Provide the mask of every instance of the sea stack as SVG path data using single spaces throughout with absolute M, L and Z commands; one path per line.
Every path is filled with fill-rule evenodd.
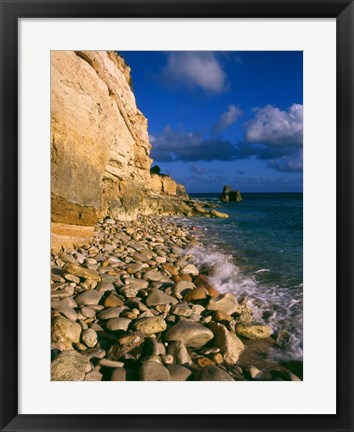
M 242 201 L 242 199 L 241 194 L 239 190 L 233 190 L 230 186 L 226 185 L 223 187 L 223 191 L 220 197 L 220 200 L 223 202 L 238 202 Z

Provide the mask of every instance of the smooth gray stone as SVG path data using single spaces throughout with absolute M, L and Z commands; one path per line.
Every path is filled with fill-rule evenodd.
M 170 381 L 170 375 L 168 369 L 161 364 L 158 363 L 153 361 L 147 361 L 141 366 L 139 371 L 140 377 L 142 381 Z
M 173 381 L 186 381 L 188 378 L 192 373 L 190 370 L 180 365 L 174 364 L 169 364 L 166 366 L 170 374 L 170 380 Z
M 227 372 L 217 366 L 211 365 L 203 368 L 198 375 L 197 378 L 198 381 L 234 381 L 234 379 Z
M 99 292 L 95 290 L 90 290 L 82 293 L 76 296 L 75 301 L 76 301 L 78 305 L 97 305 L 99 302 L 101 298 L 103 293 Z
M 186 320 L 181 320 L 166 332 L 165 339 L 167 341 L 180 341 L 184 343 L 186 347 L 200 348 L 210 341 L 214 336 L 211 330 L 198 323 Z
M 127 331 L 129 326 L 132 321 L 131 319 L 125 318 L 110 318 L 106 323 L 106 328 L 111 331 L 116 331 L 120 330 Z

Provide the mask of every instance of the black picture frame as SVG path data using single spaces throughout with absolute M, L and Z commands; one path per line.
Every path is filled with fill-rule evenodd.
M 354 343 L 353 320 L 354 309 L 353 294 L 353 215 L 353 194 L 354 148 L 353 143 L 354 121 L 353 105 L 354 59 L 354 3 L 346 0 L 254 0 L 210 0 L 147 0 L 143 1 L 95 0 L 56 1 L 42 0 L 0 0 L 1 12 L 1 138 L 1 244 L 0 253 L 1 287 L 0 296 L 1 344 L 0 348 L 1 362 L 1 416 L 0 421 L 1 431 L 163 431 L 200 431 L 205 430 L 234 431 L 353 431 L 353 355 Z M 185 17 L 292 18 L 336 18 L 337 54 L 337 202 L 324 203 L 324 207 L 336 204 L 337 228 L 337 414 L 332 415 L 120 415 L 18 415 L 18 306 L 18 150 L 17 144 L 18 130 L 18 18 L 71 18 L 152 17 Z M 325 377 L 322 391 L 326 391 Z

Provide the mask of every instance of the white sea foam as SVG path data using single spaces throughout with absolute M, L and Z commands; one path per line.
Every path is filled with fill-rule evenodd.
M 271 353 L 275 357 L 288 358 L 302 358 L 302 295 L 301 290 L 285 288 L 275 284 L 262 284 L 258 282 L 255 276 L 258 273 L 269 272 L 271 269 L 262 269 L 254 271 L 254 273 L 246 276 L 236 264 L 233 256 L 224 254 L 213 246 L 208 249 L 201 245 L 193 248 L 186 251 L 187 254 L 192 256 L 193 261 L 201 271 L 208 274 L 210 282 L 216 289 L 222 293 L 231 292 L 238 298 L 246 297 L 253 310 L 254 315 L 256 320 L 265 322 L 272 327 L 274 332 L 276 333 L 283 329 L 290 331 L 291 337 L 283 347 L 281 352 L 275 350 Z

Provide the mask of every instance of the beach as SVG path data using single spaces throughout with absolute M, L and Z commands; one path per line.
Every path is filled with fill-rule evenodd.
M 272 354 L 289 340 L 290 333 L 267 324 L 258 312 L 262 305 L 256 310 L 246 296 L 239 296 L 215 286 L 215 274 L 211 274 L 212 269 L 200 261 L 196 252 L 204 247 L 205 238 L 197 219 L 174 218 L 158 216 L 139 216 L 136 221 L 122 222 L 107 218 L 97 221 L 93 242 L 52 254 L 51 265 L 52 349 L 52 380 L 69 381 L 233 381 L 256 380 L 296 381 L 302 380 L 302 360 L 295 357 L 278 358 Z

